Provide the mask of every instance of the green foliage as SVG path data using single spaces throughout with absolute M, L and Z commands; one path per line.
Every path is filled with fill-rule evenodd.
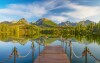
M 7 32 L 8 30 L 8 24 L 0 24 L 0 32 Z
M 23 18 L 21 19 L 16 23 L 11 23 L 9 24 L 8 22 L 4 23 L 5 22 L 1 23 L 0 24 L 0 33 L 7 33 L 7 35 L 15 36 L 19 37 L 21 35 L 22 36 L 26 35 L 27 36 L 38 34 L 51 35 L 61 36 L 60 35 L 64 36 L 75 35 L 73 34 L 77 35 L 75 34 L 85 35 L 83 34 L 91 35 L 95 34 L 96 35 L 100 35 L 100 21 L 99 23 L 95 23 L 90 21 L 87 22 L 91 22 L 86 25 L 81 24 L 85 21 L 83 21 L 80 23 L 79 23 L 75 26 L 57 26 L 57 24 L 56 24 L 50 20 L 45 18 L 41 19 L 37 22 L 34 24 L 30 23 L 32 24 L 30 24 Z M 43 26 L 42 27 L 35 25 L 36 24 Z
M 23 18 L 19 20 L 16 24 L 30 24 L 25 20 L 27 19 Z
M 93 42 L 98 42 L 96 43 L 100 44 L 100 21 L 99 23 L 95 23 L 93 22 L 89 23 L 86 25 L 78 24 L 75 26 L 57 26 L 57 24 L 56 24 L 50 20 L 46 19 L 41 20 L 44 21 L 40 23 L 39 21 L 38 24 L 39 25 L 41 25 L 41 27 L 36 25 L 38 23 L 30 24 L 23 18 L 24 19 L 20 19 L 17 23 L 10 23 L 10 24 L 6 22 L 7 23 L 2 22 L 4 23 L 0 23 L 0 40 L 2 41 L 6 41 L 4 42 L 12 40 L 13 42 L 17 42 L 15 41 L 22 43 L 20 44 L 25 44 L 27 41 L 31 39 L 32 40 L 37 39 L 35 38 L 40 38 L 38 37 L 42 35 L 45 36 L 45 35 L 48 36 L 58 37 L 60 36 L 65 37 L 67 39 L 68 37 L 72 37 L 75 36 L 78 41 L 82 42 L 83 38 L 84 38 L 88 41 L 90 42 L 88 43 Z M 51 43 L 51 42 L 56 40 L 56 38 L 54 39 L 53 38 L 45 40 L 47 41 L 47 44 Z
M 40 32 L 40 28 L 38 26 L 29 24 L 23 17 L 22 19 L 21 19 L 16 23 L 9 24 L 7 23 L 0 23 L 0 33 L 7 33 L 7 35 L 13 36 L 26 35 L 32 35 L 36 34 Z
M 58 25 L 51 21 L 46 21 L 42 23 L 44 24 L 42 25 L 49 27 L 53 27 Z
M 36 25 L 40 26 L 44 27 L 42 26 L 47 27 L 56 27 L 57 25 L 57 24 L 53 22 L 53 21 L 46 18 L 41 18 L 43 19 L 39 19 L 36 23 Z

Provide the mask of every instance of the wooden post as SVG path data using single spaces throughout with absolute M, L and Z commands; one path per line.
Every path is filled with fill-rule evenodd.
M 65 42 L 66 46 L 65 44 L 65 54 L 66 52 L 67 46 L 67 42 Z
M 44 46 L 45 48 L 46 44 L 45 42 L 47 41 L 43 40 Z
M 39 42 L 39 57 L 40 55 L 40 40 Z
M 40 55 L 40 44 L 41 40 L 39 39 L 40 40 L 39 43 L 39 57 Z M 40 63 L 40 56 L 39 58 L 39 63 Z
M 72 42 L 70 40 L 70 63 L 72 63 Z
M 85 63 L 87 63 L 87 52 L 88 50 L 86 46 L 86 52 L 85 59 Z
M 45 48 L 45 41 L 43 41 L 43 45 Z
M 61 45 L 63 48 L 63 40 L 61 38 Z
M 64 46 L 64 42 L 65 42 L 63 38 L 63 48 Z
M 16 63 L 16 59 L 17 53 L 17 48 L 15 46 L 13 51 L 14 55 L 14 63 Z
M 32 43 L 32 63 L 34 63 L 34 40 Z

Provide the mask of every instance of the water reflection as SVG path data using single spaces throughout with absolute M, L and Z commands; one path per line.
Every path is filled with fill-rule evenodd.
M 61 42 L 65 42 L 65 46 L 63 46 L 65 50 L 66 54 L 68 53 L 69 59 L 70 59 L 70 63 L 95 63 L 95 62 L 100 61 L 100 59 L 99 58 L 100 58 L 100 56 L 96 56 L 100 54 L 92 54 L 92 52 L 93 50 L 90 50 L 91 48 L 89 47 L 90 45 L 89 43 L 88 44 L 87 43 L 85 43 L 85 41 L 83 40 L 84 41 L 84 43 L 82 42 L 82 43 L 80 42 L 80 43 L 77 43 L 80 44 L 80 43 L 82 44 L 81 46 L 74 50 L 74 48 L 76 48 L 76 47 L 73 47 L 73 45 L 75 45 L 76 46 L 77 44 L 75 44 L 76 41 L 71 42 L 71 41 L 73 38 L 70 38 L 70 40 L 68 39 L 67 40 L 69 40 L 69 42 L 66 42 L 67 41 L 61 40 Z M 82 50 L 81 54 L 79 54 L 80 52 L 81 47 L 84 49 Z M 92 47 L 97 47 L 97 46 L 95 46 L 95 44 L 94 43 L 92 43 L 93 45 Z M 94 60 L 94 61 L 90 61 L 90 59 Z M 98 53 L 96 52 L 97 51 L 97 49 L 96 49 L 95 53 Z M 76 55 L 76 52 L 79 53 Z M 69 43 L 69 47 L 67 45 Z M 100 52 L 100 50 L 98 50 L 98 52 Z M 78 55 L 81 55 L 81 56 L 78 56 Z M 84 39 L 83 37 L 82 39 Z M 67 49 L 69 49 L 68 51 Z M 75 51 L 75 50 L 77 50 L 77 51 Z M 78 60 L 76 61 L 76 59 Z M 79 60 L 81 60 L 80 62 Z M 99 48 L 100 48 L 100 45 Z M 72 45 L 72 44 L 74 44 Z M 79 45 L 78 46 L 79 46 Z M 65 46 L 66 46 L 66 47 Z M 80 49 L 79 48 L 80 48 Z M 74 50 L 74 51 L 73 50 Z M 67 52 L 66 51 L 67 51 Z M 99 57 L 99 58 L 98 58 Z M 84 60 L 84 61 L 83 61 Z
M 86 47 L 88 49 L 89 47 L 89 49 L 98 60 L 100 57 L 100 45 L 99 47 L 100 41 L 100 37 L 98 36 L 93 35 L 91 36 L 83 36 L 79 35 L 68 37 L 67 35 L 65 38 L 65 36 L 60 37 L 60 40 L 59 37 L 52 37 L 54 38 L 50 37 L 49 38 L 46 36 L 37 36 L 37 34 L 35 38 L 35 36 L 31 37 L 27 36 L 23 37 L 25 36 L 17 36 L 19 37 L 12 36 L 14 37 L 10 36 L 10 37 L 6 35 L 3 35 L 3 33 L 0 37 L 0 62 L 3 61 L 2 63 L 34 63 L 35 60 L 43 50 L 45 47 L 46 46 L 51 45 L 56 46 L 54 45 L 59 45 L 63 46 L 64 49 L 66 54 L 67 54 L 69 58 L 71 63 L 95 63 L 99 61 L 94 59 L 96 58 L 91 57 L 90 55 L 86 53 L 87 54 L 83 56 L 85 57 L 80 58 L 78 57 L 81 57 L 80 54 L 81 56 Z M 12 54 L 12 56 L 9 54 L 13 53 L 11 52 L 14 51 L 16 52 Z M 72 42 L 72 47 L 70 47 L 69 43 L 70 45 Z M 9 60 L 7 59 L 10 58 Z
M 40 45 L 40 44 L 37 43 L 36 41 L 33 41 L 31 42 L 30 40 L 28 43 L 25 44 L 24 46 L 16 43 L 13 43 L 11 44 L 11 42 L 10 42 L 8 44 L 3 42 L 3 43 L 1 42 L 0 45 L 3 45 L 6 44 L 7 45 L 10 46 L 11 49 L 8 48 L 5 45 L 4 47 L 6 47 L 6 48 L 2 49 L 1 47 L 3 46 L 0 46 L 1 53 L 0 53 L 0 59 L 1 60 L 0 63 L 25 63 L 29 61 L 29 63 L 34 63 L 35 58 L 40 54 L 40 52 L 42 52 L 43 49 L 43 46 Z M 10 60 L 5 60 L 6 58 Z M 40 48 L 42 49 L 40 50 Z M 9 51 L 7 51 L 8 49 Z M 6 54 L 6 52 L 8 53 Z M 37 52 L 39 52 L 38 54 Z M 5 55 L 5 57 L 3 55 Z M 3 51 L 5 51 L 3 52 Z M 31 56 L 33 56 L 31 57 Z M 7 49 L 6 49 L 7 48 Z M 39 51 L 38 51 L 39 50 Z M 10 54 L 11 54 L 11 55 Z

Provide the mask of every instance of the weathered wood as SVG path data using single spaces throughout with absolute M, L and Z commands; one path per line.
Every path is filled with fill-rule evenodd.
M 35 61 L 34 63 L 70 63 L 68 58 L 64 51 L 64 49 L 60 46 L 46 46 L 44 50 L 40 55 L 39 57 L 38 55 L 38 57 Z

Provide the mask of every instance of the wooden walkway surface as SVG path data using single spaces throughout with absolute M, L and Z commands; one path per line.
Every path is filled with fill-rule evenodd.
M 64 49 L 60 46 L 46 46 L 44 50 L 40 55 L 39 57 L 38 55 L 38 57 L 35 61 L 34 63 L 70 63 L 68 58 L 64 51 Z

